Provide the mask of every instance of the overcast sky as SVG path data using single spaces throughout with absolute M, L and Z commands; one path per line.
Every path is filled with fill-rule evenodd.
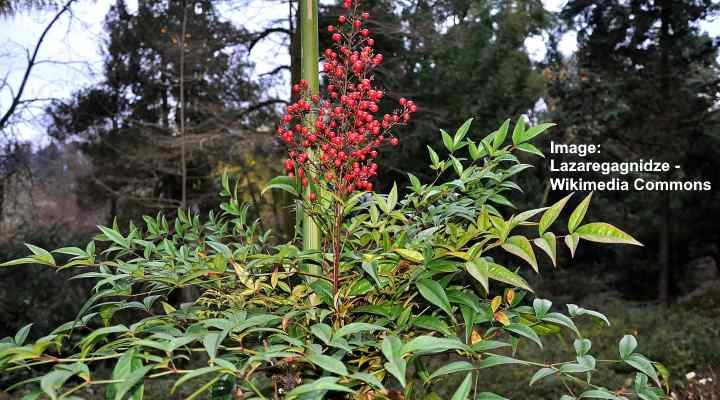
M 97 0 L 93 3 L 82 1 L 73 7 L 72 19 L 66 14 L 52 29 L 41 49 L 38 59 L 43 61 L 33 71 L 23 98 L 65 98 L 72 92 L 100 79 L 102 63 L 101 50 L 103 43 L 103 20 L 114 0 Z M 0 76 L 7 77 L 12 87 L 17 88 L 27 62 L 26 49 L 31 49 L 54 12 L 23 12 L 13 17 L 0 18 L 0 43 L 4 43 L 0 49 Z M 231 20 L 241 23 L 249 29 L 262 27 L 270 20 L 287 15 L 286 5 L 260 0 L 250 0 L 248 6 L 239 11 L 223 13 Z M 276 65 L 288 63 L 286 50 L 271 38 L 260 43 L 250 56 L 256 65 L 255 74 L 260 74 L 273 69 Z M 18 126 L 17 133 L 21 139 L 31 140 L 37 143 L 45 141 L 46 136 L 42 124 L 30 122 Z M 545 50 L 542 38 L 527 39 L 526 45 L 533 58 L 542 60 Z M 574 34 L 568 34 L 561 43 L 561 50 L 570 54 L 576 47 Z M 720 21 L 706 21 L 702 28 L 714 35 L 720 34 Z M 542 0 L 548 9 L 554 11 L 561 9 L 566 0 Z M 5 110 L 11 97 L 10 91 L 3 89 L 0 93 L 0 110 Z M 42 117 L 42 111 L 39 107 L 27 117 Z M 136 8 L 136 0 L 127 0 L 131 9 Z

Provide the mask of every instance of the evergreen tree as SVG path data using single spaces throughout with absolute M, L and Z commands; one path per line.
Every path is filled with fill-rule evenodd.
M 131 13 L 123 0 L 119 0 L 110 10 L 105 23 L 108 35 L 105 45 L 104 78 L 100 83 L 79 91 L 68 101 L 54 104 L 50 110 L 53 120 L 51 134 L 58 139 L 80 140 L 94 164 L 92 184 L 111 200 L 114 215 L 119 201 L 131 201 L 146 207 L 174 207 L 184 205 L 184 181 L 187 187 L 187 205 L 205 207 L 214 201 L 213 171 L 215 167 L 233 157 L 233 149 L 242 144 L 244 152 L 258 146 L 269 146 L 254 134 L 272 112 L 275 100 L 261 99 L 258 85 L 249 78 L 249 65 L 244 48 L 248 35 L 241 29 L 222 19 L 213 1 L 185 1 L 151 0 L 140 1 L 137 12 Z
M 720 98 L 720 69 L 717 62 L 719 42 L 700 31 L 700 22 L 718 13 L 718 5 L 710 0 L 654 1 L 609 1 L 593 2 L 575 0 L 567 4 L 561 14 L 569 28 L 578 31 L 578 51 L 573 60 L 555 60 L 554 67 L 546 70 L 552 81 L 548 103 L 551 119 L 560 124 L 566 143 L 594 143 L 602 145 L 602 158 L 612 161 L 628 161 L 653 158 L 683 167 L 665 174 L 643 177 L 656 180 L 717 180 L 717 160 L 711 160 L 706 156 L 718 148 L 718 140 L 711 135 L 718 130 L 718 102 Z M 658 298 L 664 302 L 670 300 L 671 266 L 707 250 L 711 241 L 718 241 L 716 230 L 707 225 L 707 208 L 692 205 L 719 199 L 715 192 L 617 192 L 616 197 L 625 207 L 605 207 L 605 213 L 619 212 L 636 221 L 654 221 L 642 238 L 657 254 L 647 261 L 658 274 Z M 715 232 L 708 236 L 698 237 L 698 232 Z

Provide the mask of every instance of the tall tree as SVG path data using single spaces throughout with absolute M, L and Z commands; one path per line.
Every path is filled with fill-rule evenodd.
M 259 92 L 259 86 L 250 79 L 245 48 L 250 36 L 242 29 L 222 19 L 212 0 L 184 1 L 148 0 L 139 2 L 137 13 L 130 12 L 124 1 L 119 0 L 111 9 L 106 19 L 107 39 L 105 53 L 104 79 L 98 84 L 80 91 L 70 100 L 55 104 L 50 111 L 53 118 L 52 134 L 57 138 L 80 140 L 94 164 L 93 182 L 115 205 L 119 201 L 133 201 L 147 207 L 206 206 L 214 201 L 213 170 L 223 161 L 227 162 L 231 149 L 242 143 L 246 151 L 260 145 L 261 154 L 273 145 L 255 134 L 280 100 L 263 98 Z
M 717 60 L 720 43 L 701 31 L 700 22 L 718 13 L 718 3 L 709 0 L 647 1 L 643 0 L 629 1 L 609 0 L 598 2 L 575 0 L 568 3 L 561 12 L 568 27 L 578 32 L 578 51 L 574 63 L 564 63 L 554 70 L 555 82 L 551 87 L 551 118 L 560 122 L 567 142 L 602 144 L 603 157 L 621 161 L 654 158 L 682 166 L 682 168 L 654 178 L 659 180 L 708 179 L 707 171 L 698 169 L 693 156 L 717 146 L 717 141 L 706 134 L 718 128 L 718 105 L 720 90 L 719 69 Z M 653 221 L 652 232 L 646 232 L 646 239 L 656 251 L 658 282 L 657 297 L 665 303 L 670 297 L 671 266 L 681 261 L 683 247 L 703 224 L 702 216 L 691 229 L 686 220 L 693 214 L 686 210 L 693 202 L 718 196 L 711 193 L 642 192 L 634 194 L 618 193 L 628 212 Z M 656 235 L 655 240 L 647 237 L 652 234 Z

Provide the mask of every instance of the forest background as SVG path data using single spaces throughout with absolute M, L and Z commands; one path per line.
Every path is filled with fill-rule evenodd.
M 24 241 L 49 249 L 83 243 L 95 234 L 95 225 L 140 221 L 143 214 L 171 213 L 180 206 L 205 212 L 217 207 L 220 176 L 225 172 L 235 177 L 255 216 L 282 241 L 292 235 L 295 219 L 288 199 L 279 194 L 260 194 L 267 180 L 282 172 L 283 147 L 274 134 L 276 120 L 291 97 L 290 82 L 300 80 L 296 1 L 283 0 L 174 0 L 104 1 L 0 0 L 0 75 L 0 261 L 25 255 Z M 409 97 L 419 105 L 416 117 L 400 138 L 402 145 L 381 151 L 381 163 L 387 171 L 376 184 L 381 189 L 407 186 L 406 173 L 428 177 L 426 145 L 442 148 L 437 130 L 458 127 L 467 117 L 474 117 L 472 137 L 483 137 L 509 117 L 558 123 L 540 150 L 547 151 L 550 141 L 572 144 L 599 144 L 603 150 L 596 160 L 621 161 L 651 158 L 682 166 L 654 179 L 710 181 L 716 187 L 720 170 L 720 2 L 709 0 L 619 0 L 551 2 L 536 0 L 365 0 L 373 19 L 372 29 L 387 60 L 376 76 L 391 98 Z M 593 218 L 614 221 L 645 244 L 642 248 L 588 247 L 558 264 L 566 266 L 529 279 L 539 293 L 563 303 L 578 303 L 600 309 L 616 322 L 606 337 L 635 332 L 647 348 L 648 356 L 667 365 L 681 388 L 697 382 L 685 375 L 709 376 L 720 368 L 720 203 L 720 192 L 715 188 L 705 192 L 598 192 L 594 198 Z M 61 274 L 38 267 L 0 270 L 0 338 L 34 321 L 34 336 L 74 317 L 90 289 Z M 547 160 L 523 178 L 528 189 L 520 208 L 549 205 L 568 194 L 550 189 Z M 340 13 L 335 2 L 321 2 L 321 27 Z M 100 32 L 89 32 L 88 18 L 102 20 Z M 600 179 L 594 174 L 578 175 L 587 179 Z M 100 62 L 90 64 L 87 52 Z M 553 155 L 556 161 L 574 157 Z

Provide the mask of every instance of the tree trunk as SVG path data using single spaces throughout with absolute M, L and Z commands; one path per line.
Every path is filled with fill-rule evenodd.
M 658 107 L 661 111 L 660 116 L 657 120 L 659 126 L 665 126 L 670 129 L 674 129 L 674 119 L 670 116 L 672 111 L 668 109 L 664 99 L 670 99 L 671 94 L 670 57 L 670 48 L 671 42 L 670 29 L 672 0 L 664 0 L 659 3 L 661 24 L 659 41 L 660 55 L 660 63 L 659 67 L 660 77 L 660 89 L 663 101 Z M 670 263 L 671 221 L 670 198 L 669 192 L 662 192 L 660 202 L 661 212 L 658 230 L 659 237 L 658 261 L 659 272 L 658 283 L 658 300 L 663 304 L 669 304 L 669 295 Z
M 658 300 L 663 304 L 669 304 L 669 298 L 670 264 L 670 201 L 669 194 L 666 192 L 661 194 L 663 200 L 660 202 L 661 212 L 660 220 L 658 224 L 658 265 L 659 269 L 658 288 Z

